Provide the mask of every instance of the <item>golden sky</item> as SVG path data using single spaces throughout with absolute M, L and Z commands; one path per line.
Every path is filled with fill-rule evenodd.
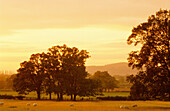
M 126 41 L 131 32 L 132 28 L 143 22 L 145 22 L 149 16 L 156 13 L 160 8 L 165 9 L 170 9 L 170 0 L 0 0 L 0 70 L 4 70 L 15 71 L 19 68 L 19 64 L 29 58 L 31 54 L 42 52 L 53 46 L 66 44 L 70 47 L 76 47 L 80 49 L 85 49 L 90 52 L 91 58 L 88 59 L 86 65 L 102 65 L 119 62 L 127 62 L 128 53 L 134 49 L 134 47 L 126 45 Z

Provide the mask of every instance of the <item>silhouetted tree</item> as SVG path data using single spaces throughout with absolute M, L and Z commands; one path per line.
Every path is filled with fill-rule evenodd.
M 141 71 L 137 74 L 139 75 L 133 76 L 135 75 L 131 75 L 127 77 L 127 81 L 128 81 L 133 84 L 131 88 L 130 87 L 131 92 L 130 90 L 131 99 L 150 99 L 148 97 L 149 93 L 145 84 L 146 82 L 145 78 L 146 79 L 145 77 L 142 77 L 147 75 L 143 73 L 146 73 L 142 71 Z
M 151 98 L 157 98 L 158 96 L 162 98 L 167 98 L 168 96 L 170 101 L 170 37 L 168 33 L 168 16 L 170 16 L 170 13 L 166 10 L 161 10 L 156 13 L 156 14 L 149 17 L 147 22 L 145 22 L 133 28 L 132 33 L 129 37 L 127 41 L 128 45 L 134 44 L 135 46 L 139 44 L 141 45 L 141 49 L 139 50 L 130 52 L 128 60 L 129 64 L 132 68 L 142 69 L 143 72 L 137 73 L 141 75 L 139 75 L 133 76 L 132 79 L 136 79 L 137 80 L 134 80 L 139 82 L 134 82 L 134 81 L 129 79 L 131 83 L 133 83 L 133 87 L 140 83 L 140 85 L 144 86 L 144 90 L 146 87 L 147 89 L 142 91 L 146 92 L 146 90 L 149 94 L 147 95 Z M 138 88 L 142 88 L 140 87 L 135 87 Z
M 89 79 L 85 79 L 82 81 L 81 82 L 80 86 L 81 84 L 78 94 L 80 96 L 93 96 L 101 94 L 101 93 L 98 89 L 100 88 L 101 84 L 100 85 L 101 82 L 97 80 L 88 78 Z
M 58 86 L 60 87 L 60 100 L 62 100 L 62 96 L 64 92 L 64 90 L 66 94 L 71 95 L 71 100 L 72 98 L 73 100 L 72 95 L 74 95 L 74 100 L 76 100 L 76 96 L 77 96 L 81 85 L 81 81 L 84 80 L 87 75 L 87 73 L 85 69 L 85 61 L 89 56 L 87 51 L 85 50 L 83 50 L 79 51 L 78 48 L 74 47 L 72 48 L 68 47 L 65 45 L 61 46 L 55 46 L 49 49 L 49 53 L 50 53 L 55 56 L 55 55 L 57 56 L 60 63 L 60 73 L 56 78 L 58 82 Z
M 53 47 L 48 49 L 48 55 L 50 55 L 51 60 L 50 58 L 51 63 L 50 64 L 52 65 L 49 65 L 53 67 L 52 68 L 51 70 L 54 75 L 53 75 L 55 82 L 56 88 L 55 93 L 57 94 L 58 100 L 63 100 L 63 95 L 65 92 L 65 90 L 67 86 L 66 87 L 66 82 L 64 81 L 67 81 L 67 72 L 66 74 L 63 68 L 63 59 L 65 59 L 64 57 L 66 53 L 67 53 L 65 49 L 68 46 L 64 45 L 62 46 L 53 46 Z
M 41 54 L 37 53 L 39 54 L 32 54 L 29 61 L 24 61 L 24 62 L 20 64 L 20 68 L 17 71 L 17 76 L 14 80 L 14 90 L 15 90 L 21 94 L 27 94 L 32 91 L 36 91 L 37 93 L 37 98 L 40 99 L 41 92 L 43 89 L 43 81 L 45 76 L 44 75 L 44 68 L 42 62 Z
M 118 87 L 118 81 L 113 77 L 106 71 L 100 72 L 102 71 L 97 71 L 97 73 L 96 71 L 92 77 L 92 79 L 97 80 L 101 82 L 101 89 L 103 90 L 104 89 L 106 91 L 110 89 L 112 89 L 112 90 L 117 87 Z
M 29 61 L 25 61 L 20 64 L 16 78 L 12 81 L 15 81 L 13 85 L 15 90 L 21 94 L 27 94 L 32 91 L 36 91 L 37 93 L 38 99 L 40 99 L 40 96 L 42 91 L 46 92 L 46 94 L 49 94 L 49 99 L 51 99 L 51 94 L 53 93 L 57 94 L 58 100 L 63 100 L 63 95 L 66 94 L 71 96 L 71 100 L 76 100 L 76 96 L 79 95 L 79 96 L 86 95 L 95 94 L 96 83 L 93 80 L 87 79 L 87 75 L 88 75 L 85 69 L 85 62 L 87 58 L 89 58 L 88 52 L 85 50 L 80 50 L 79 52 L 79 49 L 75 47 L 70 48 L 65 45 L 61 46 L 54 46 L 51 48 L 49 48 L 47 53 L 35 54 L 31 55 Z M 87 88 L 87 90 L 86 91 L 82 88 Z M 86 86 L 84 84 L 87 82 Z
M 42 53 L 41 56 L 41 58 L 44 58 L 41 60 L 44 70 L 44 81 L 43 79 L 44 91 L 47 93 L 45 94 L 49 94 L 49 98 L 51 101 L 51 96 L 53 92 L 55 93 L 59 93 L 56 91 L 58 91 L 56 83 L 56 78 L 55 78 L 56 76 L 59 72 L 60 63 L 59 62 L 57 56 L 53 56 L 49 53 Z

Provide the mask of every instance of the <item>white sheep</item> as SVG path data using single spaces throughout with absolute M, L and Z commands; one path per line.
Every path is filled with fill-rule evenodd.
M 0 105 L 4 105 L 4 102 L 0 102 Z
M 128 106 L 124 106 L 125 109 L 129 109 L 129 107 Z
M 28 103 L 25 105 L 29 106 L 32 104 Z
M 33 106 L 37 106 L 38 104 L 37 103 L 33 103 Z
M 70 103 L 70 106 L 74 106 L 73 102 L 71 105 Z
M 137 104 L 133 104 L 135 105 L 132 105 L 132 107 L 137 107 Z
M 123 109 L 123 106 L 120 106 L 121 109 Z

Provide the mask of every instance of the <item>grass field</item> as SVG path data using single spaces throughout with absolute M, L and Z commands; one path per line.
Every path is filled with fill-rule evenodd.
M 110 92 L 106 93 L 102 93 L 105 95 L 103 96 L 122 96 L 126 97 L 130 95 L 130 92 Z
M 129 92 L 111 92 L 107 93 L 103 93 L 104 95 L 102 96 L 125 96 L 126 97 L 130 95 Z M 18 96 L 18 93 L 13 91 L 0 91 L 0 95 L 9 95 Z M 35 98 L 36 100 L 37 96 L 35 92 L 32 92 L 28 95 L 25 96 L 28 98 Z M 49 98 L 48 95 L 44 94 L 42 94 L 41 97 L 43 99 L 48 99 Z M 70 99 L 70 96 L 68 96 L 64 95 L 64 99 L 67 100 L 65 99 Z M 53 94 L 52 97 L 52 99 L 56 99 L 57 97 L 57 96 Z M 77 97 L 77 99 L 81 99 L 83 97 Z M 95 99 L 97 97 L 90 97 L 91 98 Z M 89 98 L 89 97 L 85 97 L 84 99 Z
M 0 100 L 0 102 L 4 102 L 4 105 L 0 105 L 0 111 L 126 111 L 130 110 L 135 111 L 170 111 L 170 102 L 156 101 L 79 101 L 75 102 L 71 101 L 40 101 L 22 100 L 23 101 L 17 100 Z M 129 96 L 129 92 L 114 92 L 110 93 L 104 93 L 103 97 L 104 96 Z M 12 91 L 7 91 L 9 92 L 4 91 L 0 91 L 0 95 L 5 95 L 3 94 L 16 96 L 18 95 L 16 92 Z M 31 97 L 36 98 L 36 94 L 35 92 L 31 92 L 27 97 Z M 127 106 L 130 108 L 128 109 L 120 109 L 121 104 L 123 106 Z M 48 95 L 44 94 L 42 94 L 42 98 L 48 98 Z M 132 105 L 136 104 L 139 106 L 134 108 L 133 109 Z M 71 97 L 65 96 L 64 95 L 64 99 L 70 98 Z M 37 106 L 33 106 L 33 103 L 37 103 L 38 104 Z M 28 103 L 32 103 L 31 104 L 30 106 L 25 105 Z M 53 95 L 53 99 L 56 98 L 56 95 Z M 74 106 L 70 106 L 70 104 L 74 104 Z M 94 99 L 96 97 L 90 97 Z M 89 97 L 85 97 L 88 98 L 90 98 Z
M 5 104 L 0 106 L 0 111 L 126 111 L 130 110 L 135 111 L 170 111 L 170 102 L 156 101 L 90 101 L 83 101 L 85 102 L 79 101 L 80 102 L 64 101 L 60 102 L 54 101 L 28 101 L 10 100 L 0 100 L 0 102 L 5 102 L 3 103 Z M 129 109 L 120 109 L 121 104 L 122 106 L 126 106 L 125 105 L 129 107 Z M 137 107 L 133 107 L 131 106 L 135 104 L 139 105 Z M 31 105 L 34 103 L 36 103 L 39 105 L 35 106 Z M 32 103 L 31 104 L 30 106 L 25 105 L 28 103 Z M 70 106 L 70 104 L 74 104 L 74 106 Z

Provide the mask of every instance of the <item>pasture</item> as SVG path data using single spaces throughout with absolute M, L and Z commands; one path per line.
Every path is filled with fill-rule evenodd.
M 0 111 L 126 111 L 130 110 L 135 111 L 170 111 L 170 102 L 156 101 L 80 101 L 76 102 L 70 101 L 28 101 L 22 100 L 24 101 L 16 100 L 0 100 L 0 102 L 5 102 L 3 103 L 5 104 L 0 106 Z M 129 109 L 120 109 L 120 105 L 129 107 Z M 137 104 L 137 107 L 133 107 L 131 106 L 135 104 Z M 33 103 L 37 103 L 37 106 L 33 106 Z M 27 103 L 30 103 L 30 106 L 27 106 Z
M 93 98 L 93 101 L 96 97 L 101 96 L 103 97 L 112 96 L 122 96 L 126 97 L 130 95 L 130 93 L 128 92 L 106 92 L 108 93 L 103 93 L 103 95 L 98 95 L 95 97 L 91 96 L 90 97 L 91 98 Z M 18 96 L 18 93 L 14 91 L 10 90 L 12 91 L 0 91 L 0 95 L 9 95 Z M 22 95 L 28 98 L 29 100 L 29 98 L 32 99 L 30 98 L 35 99 L 37 98 L 36 92 L 31 92 L 27 95 Z M 49 99 L 49 96 L 44 93 L 41 94 L 41 99 Z M 70 99 L 70 96 L 64 95 L 64 100 Z M 52 95 L 52 99 L 57 99 L 57 96 L 53 94 Z M 81 99 L 83 97 L 77 97 L 77 100 Z M 84 99 L 88 99 L 89 97 L 84 97 Z

